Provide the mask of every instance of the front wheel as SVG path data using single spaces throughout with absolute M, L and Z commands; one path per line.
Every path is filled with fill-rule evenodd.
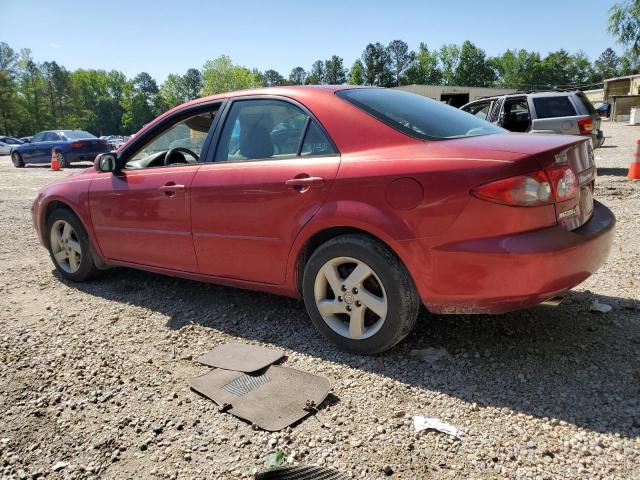
M 12 161 L 15 167 L 18 168 L 23 168 L 25 164 L 21 156 L 18 152 L 13 152 L 11 155 Z
M 72 212 L 66 209 L 56 209 L 49 217 L 47 221 L 47 229 L 49 240 L 49 251 L 53 262 L 57 270 L 64 278 L 76 282 L 81 282 L 92 279 L 100 275 L 101 271 L 97 268 L 92 255 L 90 241 L 82 224 Z
M 341 349 L 359 354 L 374 354 L 390 349 L 408 335 L 415 325 L 420 305 L 420 301 L 414 284 L 407 270 L 397 257 L 388 247 L 374 239 L 364 235 L 351 234 L 337 237 L 320 246 L 313 254 L 306 265 L 303 280 L 303 296 L 307 310 L 315 326 Z

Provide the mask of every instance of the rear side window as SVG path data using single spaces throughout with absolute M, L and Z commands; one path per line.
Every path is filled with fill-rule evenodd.
M 575 116 L 576 112 L 568 97 L 566 96 L 555 96 L 551 97 L 541 97 L 533 98 L 533 101 L 536 112 L 538 118 L 551 118 L 558 117 Z
M 435 140 L 502 133 L 504 130 L 458 109 L 416 94 L 395 90 L 380 88 L 358 88 L 338 91 L 336 95 L 368 113 L 389 126 L 409 136 L 424 140 Z
M 331 155 L 336 154 L 335 149 L 322 130 L 315 121 L 310 121 L 305 136 L 301 151 L 301 156 L 318 155 Z
M 94 135 L 85 131 L 76 130 L 72 131 L 68 131 L 64 132 L 64 136 L 69 140 L 77 140 L 91 138 L 96 138 Z

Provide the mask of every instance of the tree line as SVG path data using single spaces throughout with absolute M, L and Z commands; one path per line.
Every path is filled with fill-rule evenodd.
M 263 86 L 318 84 L 338 84 L 369 85 L 388 87 L 411 84 L 429 84 L 528 89 L 569 88 L 597 88 L 603 79 L 640 72 L 640 57 L 636 49 L 630 49 L 621 57 L 608 47 L 593 63 L 582 51 L 572 54 L 563 49 L 542 56 L 538 52 L 523 50 L 507 50 L 499 56 L 491 57 L 471 42 L 466 41 L 460 45 L 450 44 L 431 50 L 423 42 L 413 51 L 403 40 L 395 40 L 387 44 L 369 43 L 357 60 L 347 69 L 341 56 L 333 55 L 328 59 L 315 61 L 308 69 L 296 65 L 286 77 L 274 69 L 262 71 L 235 64 L 226 54 L 206 62 L 201 69 L 191 68 L 182 74 L 171 73 L 161 85 L 145 71 L 129 79 L 119 70 L 67 69 L 54 61 L 37 62 L 28 48 L 16 51 L 6 43 L 0 41 L 0 132 L 6 135 L 25 136 L 46 129 L 70 128 L 87 130 L 97 135 L 133 133 L 161 113 L 175 106 L 198 97 L 228 91 Z

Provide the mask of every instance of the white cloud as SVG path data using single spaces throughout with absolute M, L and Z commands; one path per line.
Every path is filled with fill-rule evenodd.
M 61 46 L 60 44 L 56 43 L 52 43 L 54 42 L 50 43 L 50 46 L 53 48 L 60 48 Z

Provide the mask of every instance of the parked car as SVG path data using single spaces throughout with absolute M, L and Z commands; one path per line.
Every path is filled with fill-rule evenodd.
M 613 239 L 615 219 L 611 211 L 593 199 L 596 164 L 589 140 L 565 135 L 516 135 L 447 105 L 407 92 L 378 88 L 328 86 L 257 89 L 212 96 L 181 105 L 154 120 L 119 151 L 97 156 L 94 166 L 42 188 L 33 205 L 33 220 L 39 237 L 62 277 L 74 282 L 89 280 L 109 266 L 124 266 L 182 277 L 303 298 L 312 321 L 322 333 L 345 350 L 368 354 L 387 350 L 404 338 L 415 325 L 421 302 L 433 313 L 495 313 L 530 307 L 560 295 L 586 279 L 605 261 Z M 201 143 L 193 148 L 169 146 L 176 140 L 188 138 Z
M 587 136 L 592 139 L 593 148 L 599 148 L 604 142 L 604 136 L 600 126 L 600 119 L 593 106 L 583 92 L 577 91 L 568 92 L 548 91 L 541 92 L 524 92 L 483 98 L 459 107 L 464 111 L 513 132 L 566 134 Z
M 23 142 L 17 138 L 5 136 L 0 136 L 0 155 L 9 155 L 12 149 L 17 146 L 22 144 Z
M 597 102 L 594 106 L 595 109 L 597 114 L 601 117 L 609 118 L 611 113 L 611 109 L 612 107 L 610 103 L 608 102 Z
M 41 132 L 34 135 L 30 143 L 23 144 L 13 149 L 11 154 L 14 165 L 19 168 L 30 163 L 50 163 L 53 151 L 62 167 L 68 167 L 73 162 L 84 161 L 88 160 L 93 161 L 97 154 L 107 152 L 111 150 L 107 141 L 98 139 L 90 133 L 79 130 L 53 130 Z
M 23 144 L 24 143 L 30 143 L 33 137 L 31 136 L 25 136 L 27 137 L 22 137 L 18 140 L 21 140 Z
M 99 138 L 106 140 L 109 144 L 112 150 L 116 150 L 121 145 L 125 142 L 124 137 L 120 135 L 107 135 L 109 136 L 104 136 Z

